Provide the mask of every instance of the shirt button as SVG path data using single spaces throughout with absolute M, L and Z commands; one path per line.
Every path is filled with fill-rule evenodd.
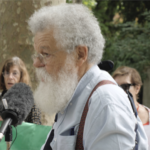
M 56 142 L 56 138 L 54 138 L 55 143 Z
M 72 105 L 72 103 L 69 104 Z

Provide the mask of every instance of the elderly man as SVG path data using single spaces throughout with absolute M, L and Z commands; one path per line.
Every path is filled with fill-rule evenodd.
M 48 135 L 45 143 L 40 150 L 77 150 L 81 149 L 90 150 L 129 150 L 134 149 L 136 142 L 136 138 L 135 126 L 137 121 L 132 109 L 128 98 L 124 91 L 118 87 L 116 83 L 108 73 L 99 69 L 96 63 L 100 62 L 102 55 L 105 41 L 101 33 L 98 22 L 86 6 L 80 5 L 65 4 L 51 7 L 45 7 L 34 13 L 28 21 L 30 29 L 34 36 L 34 44 L 35 54 L 33 55 L 34 65 L 36 68 L 36 73 L 39 81 L 39 85 L 35 92 L 35 97 L 36 103 L 41 110 L 50 115 L 56 114 L 55 121 L 52 129 Z M 138 133 L 140 138 L 139 143 L 139 150 L 147 150 L 146 135 Z M 143 130 L 142 124 L 139 123 L 139 128 L 142 132 Z M 103 83 L 96 89 L 94 89 L 98 83 Z

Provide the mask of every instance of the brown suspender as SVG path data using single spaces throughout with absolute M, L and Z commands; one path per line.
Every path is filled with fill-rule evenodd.
M 113 84 L 117 85 L 111 81 L 107 80 L 102 80 L 104 81 L 99 82 L 95 87 L 91 93 L 87 101 L 83 111 L 79 126 L 79 128 L 76 142 L 76 146 L 75 150 L 84 150 L 83 143 L 83 133 L 85 122 L 85 121 L 87 114 L 88 110 L 88 106 L 89 100 L 94 91 L 100 86 L 107 84 Z

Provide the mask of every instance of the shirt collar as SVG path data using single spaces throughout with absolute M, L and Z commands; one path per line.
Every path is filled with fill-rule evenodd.
M 80 94 L 80 91 L 81 93 L 86 86 L 91 80 L 91 79 L 97 77 L 95 76 L 99 76 L 99 74 L 101 71 L 97 65 L 95 65 L 91 67 L 83 76 L 78 83 L 74 92 L 70 100 L 66 106 L 62 111 L 66 110 L 66 109 L 70 103 L 73 99 L 75 97 Z

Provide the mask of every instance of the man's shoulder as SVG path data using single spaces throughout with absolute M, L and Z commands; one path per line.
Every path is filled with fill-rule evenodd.
M 91 97 L 91 99 L 90 103 L 97 103 L 104 106 L 105 105 L 109 105 L 113 104 L 114 106 L 114 104 L 118 105 L 122 105 L 122 106 L 127 104 L 128 105 L 127 103 L 129 102 L 127 95 L 118 85 L 114 84 L 107 84 L 103 85 L 97 88 L 94 92 Z
M 109 96 L 110 96 L 110 97 L 122 95 L 122 96 L 126 96 L 127 95 L 123 90 L 123 89 L 118 86 L 114 80 L 102 80 L 98 83 L 102 83 L 102 85 L 101 85 L 95 90 L 95 94 L 96 93 L 100 96 L 98 97 L 106 96 L 104 97 Z

